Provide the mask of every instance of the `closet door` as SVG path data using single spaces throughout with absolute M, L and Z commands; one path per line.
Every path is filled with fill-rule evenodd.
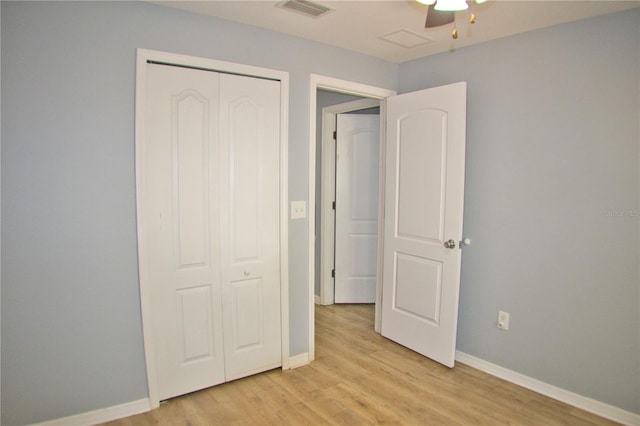
M 280 82 L 256 78 L 225 74 L 220 74 L 220 100 L 221 240 L 222 288 L 225 365 L 226 379 L 231 380 L 281 366 L 279 202 Z
M 222 327 L 219 215 L 219 118 L 219 74 L 171 66 L 147 64 L 146 107 L 144 165 L 145 172 L 142 189 L 145 216 L 139 226 L 143 227 L 144 241 L 147 262 L 146 269 L 151 285 L 152 327 L 159 399 L 162 400 L 225 382 Z
M 281 365 L 279 201 L 280 82 L 158 64 L 146 64 L 146 115 L 144 123 L 145 143 L 140 153 L 144 163 L 140 197 L 142 197 L 141 248 L 145 262 L 141 266 L 149 278 L 154 357 L 159 401 L 276 367 Z

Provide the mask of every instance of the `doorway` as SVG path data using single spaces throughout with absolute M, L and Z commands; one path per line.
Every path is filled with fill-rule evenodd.
M 316 214 L 315 303 L 325 305 L 336 303 L 375 303 L 375 286 L 378 180 L 379 114 L 380 100 L 362 98 L 318 89 L 317 113 L 316 180 Z M 360 265 L 354 268 L 351 263 Z
M 320 259 L 320 232 L 322 232 L 321 216 L 316 206 L 322 204 L 318 198 L 322 195 L 323 182 L 320 168 L 318 165 L 321 158 L 321 144 L 318 143 L 317 126 L 320 112 L 318 106 L 319 93 L 324 94 L 331 94 L 338 103 L 350 100 L 367 99 L 382 100 L 397 93 L 392 90 L 316 75 L 312 75 L 310 89 L 310 123 L 309 168 L 310 172 L 309 187 L 309 211 L 317 212 L 309 219 L 309 264 L 316 266 L 309 269 L 309 361 L 314 360 L 315 348 L 315 328 L 314 324 L 315 314 L 315 302 L 320 303 L 320 285 L 316 288 L 316 282 L 320 283 L 322 280 L 321 276 L 323 272 Z M 379 281 L 376 285 L 376 310 L 374 329 L 379 332 L 380 328 L 380 288 Z M 382 261 L 378 258 L 377 267 L 377 275 L 379 280 Z M 381 143 L 380 158 L 385 154 Z M 384 106 L 380 105 L 380 113 L 384 114 Z M 379 234 L 381 225 L 379 222 L 378 227 Z

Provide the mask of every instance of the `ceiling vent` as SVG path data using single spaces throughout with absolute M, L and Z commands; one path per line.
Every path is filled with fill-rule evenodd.
M 432 42 L 432 40 L 411 31 L 404 29 L 403 29 L 384 35 L 378 38 L 405 48 L 411 48 L 415 47 Z
M 311 17 L 317 18 L 332 11 L 332 9 L 319 3 L 313 1 L 305 0 L 288 0 L 276 4 L 276 6 L 284 9 Z

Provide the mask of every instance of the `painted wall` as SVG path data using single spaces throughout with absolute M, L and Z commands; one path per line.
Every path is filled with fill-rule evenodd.
M 640 14 L 638 9 L 528 33 L 402 64 L 398 73 L 401 93 L 463 80 L 468 82 L 467 158 L 464 233 L 474 241 L 463 253 L 458 339 L 459 350 L 542 381 L 640 414 L 639 173 Z M 495 328 L 498 309 L 511 313 L 511 331 L 505 332 Z
M 137 273 L 134 155 L 134 104 L 135 48 L 142 47 L 290 71 L 289 200 L 306 200 L 308 195 L 309 75 L 313 73 L 394 89 L 397 83 L 397 65 L 332 47 L 255 28 L 140 2 L 1 2 L 2 11 L 2 322 L 2 424 L 23 424 L 72 415 L 147 397 Z M 291 355 L 307 352 L 308 347 L 308 221 L 298 220 L 289 222 Z

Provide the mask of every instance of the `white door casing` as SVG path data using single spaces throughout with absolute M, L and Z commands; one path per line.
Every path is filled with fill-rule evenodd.
M 458 245 L 462 237 L 466 119 L 466 83 L 456 83 L 450 85 L 394 96 L 387 99 L 386 165 L 382 308 L 382 335 L 450 367 L 454 366 L 461 256 L 461 251 Z M 453 240 L 455 248 L 445 248 L 445 241 Z
M 156 408 L 162 399 L 277 366 L 289 368 L 288 339 L 286 153 L 286 122 L 288 75 L 282 72 L 195 57 L 138 49 L 136 84 L 136 169 L 140 286 L 150 406 Z M 258 255 L 249 260 L 246 233 L 233 233 L 233 226 L 221 229 L 221 223 L 249 222 L 251 202 L 264 206 L 265 218 L 254 225 L 259 240 Z M 237 78 L 266 83 L 269 98 L 276 99 L 275 114 L 265 112 L 262 100 L 243 93 L 243 85 L 228 82 Z M 253 156 L 243 154 L 251 127 L 237 124 L 248 117 L 260 126 L 262 152 Z M 235 170 L 247 177 L 246 168 L 257 161 L 265 167 L 252 175 L 268 175 L 266 179 L 234 179 L 228 174 Z M 158 76 L 154 69 L 168 69 L 184 73 L 183 88 L 174 77 Z M 227 75 L 205 70 L 216 70 L 265 77 L 269 80 Z M 168 315 L 158 313 L 156 298 L 169 306 Z M 221 209 L 222 198 L 235 200 L 236 205 Z M 226 134 L 217 131 L 221 123 L 219 116 L 226 120 Z M 240 153 L 231 163 L 222 156 L 233 152 Z M 153 291 L 158 280 L 164 283 L 161 292 Z M 160 374 L 160 370 L 166 370 L 167 360 L 174 370 Z M 225 347 L 233 360 L 225 363 Z M 257 186 L 265 192 L 253 198 Z M 269 226 L 265 233 L 260 232 L 268 219 Z M 225 266 L 220 259 L 235 260 Z M 237 187 L 245 191 L 234 197 Z M 237 342 L 236 346 L 227 345 L 226 340 Z M 226 105 L 219 103 L 221 99 L 229 100 Z M 274 195 L 267 201 L 267 191 Z M 273 293 L 265 296 L 264 289 Z
M 380 125 L 379 114 L 337 114 L 336 147 L 336 174 L 335 245 L 335 303 L 374 303 L 376 296 L 378 194 Z

